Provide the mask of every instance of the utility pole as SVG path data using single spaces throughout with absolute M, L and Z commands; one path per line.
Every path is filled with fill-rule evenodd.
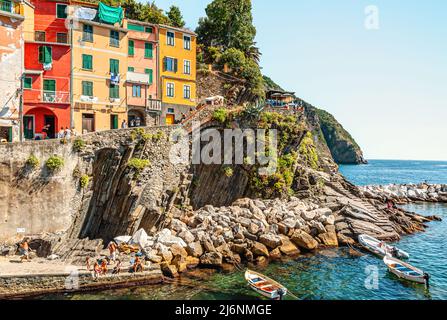
M 24 73 L 21 74 L 20 79 L 19 100 L 19 130 L 20 142 L 23 142 L 24 129 L 23 120 L 23 102 L 24 82 Z

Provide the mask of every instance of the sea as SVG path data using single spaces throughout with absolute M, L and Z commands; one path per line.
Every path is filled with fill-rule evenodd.
M 447 256 L 445 246 L 447 231 L 447 204 L 420 203 L 403 206 L 408 210 L 425 215 L 436 215 L 442 218 L 443 222 L 431 222 L 426 232 L 403 237 L 397 245 L 410 254 L 409 262 L 431 275 L 430 288 L 401 280 L 388 272 L 381 259 L 362 251 L 355 251 L 345 248 L 323 250 L 314 255 L 307 255 L 294 260 L 271 264 L 261 272 L 285 285 L 292 294 L 286 299 L 316 300 L 447 300 Z M 125 289 L 107 290 L 92 293 L 47 295 L 37 298 L 53 300 L 72 300 L 121 299 L 128 300 L 139 299 L 162 300 L 207 300 L 211 299 L 228 300 L 254 300 L 263 298 L 247 286 L 242 271 L 229 273 L 216 272 L 195 278 L 180 279 L 180 284 L 170 284 L 151 286 L 137 286 Z M 447 162 L 420 161 L 372 160 L 367 165 L 351 166 L 341 166 L 340 170 L 348 180 L 357 185 L 419 183 L 423 182 L 447 184 Z

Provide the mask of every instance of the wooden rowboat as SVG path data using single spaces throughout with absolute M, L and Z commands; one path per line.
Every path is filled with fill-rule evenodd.
M 394 246 L 390 245 L 371 236 L 363 234 L 358 237 L 359 242 L 364 248 L 377 255 L 383 258 L 387 255 L 390 255 L 395 257 L 400 258 L 408 259 L 410 254 Z
M 390 256 L 386 256 L 382 259 L 387 266 L 390 272 L 394 274 L 398 277 L 406 280 L 422 284 L 425 284 L 428 288 L 429 282 L 429 275 L 423 271 L 409 264 L 397 259 Z
M 265 297 L 274 300 L 281 300 L 287 293 L 287 288 L 286 288 L 277 282 L 261 274 L 250 270 L 245 271 L 245 278 L 249 284 L 251 288 Z

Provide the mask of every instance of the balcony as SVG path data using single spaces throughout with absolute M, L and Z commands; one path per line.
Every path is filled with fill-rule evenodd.
M 150 82 L 149 74 L 141 73 L 134 72 L 128 71 L 126 77 L 126 81 L 130 83 L 143 84 L 148 85 L 152 84 Z
M 30 90 L 24 90 L 24 103 L 39 103 L 62 104 L 70 104 L 70 92 L 52 91 Z
M 161 112 L 162 108 L 162 104 L 161 100 L 151 99 L 150 98 L 146 101 L 148 102 L 146 107 L 147 111 L 157 111 Z

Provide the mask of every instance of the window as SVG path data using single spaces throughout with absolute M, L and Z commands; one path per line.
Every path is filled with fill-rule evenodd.
M 149 75 L 149 83 L 152 84 L 153 82 L 153 69 L 145 69 L 145 73 Z
M 167 31 L 167 45 L 174 46 L 175 46 L 175 33 L 173 32 Z
M 191 37 L 186 35 L 184 35 L 183 39 L 184 45 L 184 49 L 189 50 L 191 50 Z
M 82 68 L 86 70 L 91 70 L 93 69 L 93 65 L 92 61 L 93 57 L 92 55 L 83 54 L 82 57 Z
M 93 42 L 93 26 L 89 25 L 83 25 L 83 32 L 82 41 L 89 42 Z
M 52 48 L 49 46 L 40 46 L 39 49 L 39 62 L 43 64 L 47 64 L 52 63 Z
M 57 18 L 63 19 L 67 18 L 67 14 L 66 11 L 67 5 L 65 4 L 56 4 L 56 14 Z
M 24 80 L 24 88 L 27 89 L 31 89 L 32 87 L 32 78 L 30 77 L 25 77 Z
M 56 80 L 52 80 L 44 79 L 43 83 L 43 87 L 44 93 L 47 92 L 55 92 L 56 90 Z
M 175 112 L 174 108 L 168 108 L 167 110 L 167 114 L 168 113 L 174 114 Z
M 146 42 L 145 45 L 145 50 L 144 57 L 147 58 L 152 59 L 153 57 L 153 47 L 152 43 L 150 43 Z
M 41 31 L 35 31 L 35 41 L 44 42 L 46 41 L 46 36 L 45 32 Z
M 117 47 L 119 47 L 119 32 L 114 30 L 110 30 L 110 46 Z
M 130 72 L 134 72 L 134 67 L 130 67 L 129 65 L 128 70 Z
M 68 43 L 68 37 L 67 33 L 57 33 L 57 40 L 56 38 L 57 43 Z
M 191 97 L 191 87 L 188 85 L 184 85 L 184 99 L 190 99 Z
M 110 59 L 110 73 L 117 74 L 119 74 L 119 60 L 114 59 Z
M 165 57 L 164 60 L 164 71 L 177 72 L 178 68 L 178 60 L 173 58 Z
M 113 129 L 118 129 L 118 115 L 116 115 L 112 114 L 110 120 L 111 120 L 110 123 L 110 128 Z
M 93 82 L 89 81 L 82 81 L 82 95 L 86 96 L 93 97 Z
M 153 28 L 151 27 L 145 27 L 145 32 L 148 33 L 153 33 Z
M 141 97 L 141 86 L 139 85 L 133 85 L 132 88 L 132 96 L 135 97 Z
M 129 40 L 128 43 L 128 56 L 134 56 L 134 50 L 135 52 L 134 48 L 135 50 L 134 46 L 134 42 L 133 40 Z
M 174 83 L 167 83 L 167 94 L 166 92 L 167 97 L 174 97 L 174 93 L 175 89 L 174 87 Z
M 185 60 L 184 63 L 184 71 L 183 69 L 184 74 L 190 75 L 191 73 L 191 61 L 187 60 Z
M 109 97 L 113 99 L 118 99 L 119 97 L 119 85 L 110 84 L 109 91 Z

